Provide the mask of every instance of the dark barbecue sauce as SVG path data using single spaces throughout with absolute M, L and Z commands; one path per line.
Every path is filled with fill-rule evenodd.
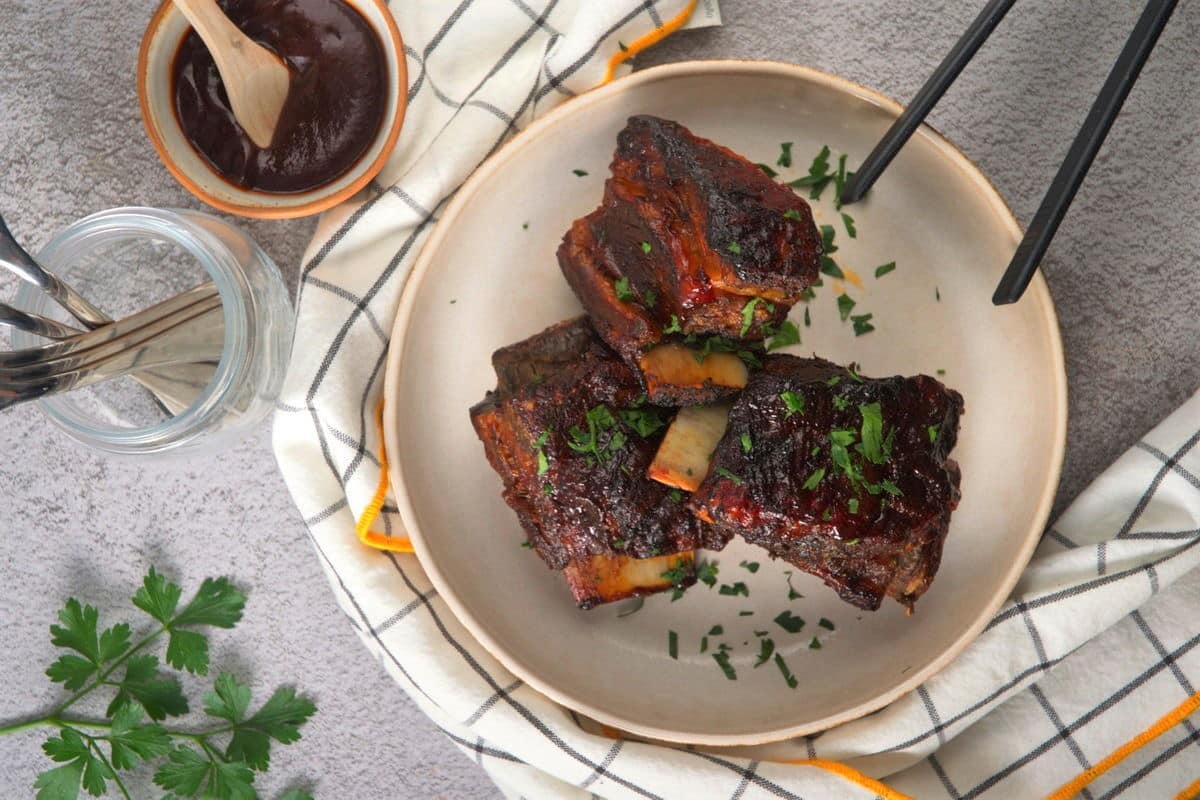
M 221 176 L 239 187 L 271 193 L 298 193 L 329 183 L 350 169 L 372 144 L 380 128 L 386 104 L 387 78 L 384 51 L 372 27 L 354 8 L 340 0 L 221 0 L 220 7 L 247 36 L 279 55 L 288 65 L 293 79 L 271 146 L 260 150 L 236 122 L 214 61 L 195 31 L 187 33 L 172 65 L 175 108 L 184 133 L 192 144 Z

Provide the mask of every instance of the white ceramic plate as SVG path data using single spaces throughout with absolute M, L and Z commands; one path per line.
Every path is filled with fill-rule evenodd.
M 850 155 L 852 166 L 864 157 L 899 112 L 899 105 L 859 86 L 809 69 L 769 62 L 687 62 L 648 70 L 572 100 L 529 127 L 477 171 L 450 204 L 415 265 L 395 326 L 386 381 L 386 438 L 398 506 L 422 564 L 461 622 L 511 671 L 555 700 L 606 724 L 658 739 L 714 745 L 759 743 L 819 730 L 878 709 L 940 669 L 979 632 L 1009 593 L 1040 537 L 1058 481 L 1065 438 L 1066 392 L 1059 333 L 1050 295 L 1038 276 L 1018 305 L 995 309 L 991 294 L 1020 237 L 1019 225 L 989 182 L 965 157 L 928 127 L 918 132 L 865 201 L 846 209 L 857 223 L 858 239 L 848 239 L 832 203 L 832 188 L 815 208 L 820 223 L 837 224 L 840 263 L 863 274 L 864 290 L 849 287 L 859 313 L 872 312 L 877 331 L 857 338 L 839 318 L 831 285 L 818 290 L 800 353 L 815 353 L 838 362 L 856 361 L 871 376 L 945 372 L 944 381 L 965 395 L 966 411 L 955 456 L 961 465 L 963 499 L 952 521 L 939 575 L 910 618 L 891 600 L 876 614 L 849 607 L 816 579 L 796 573 L 792 582 L 804 598 L 789 601 L 784 565 L 738 539 L 716 555 L 722 583 L 745 582 L 750 597 L 723 596 L 698 584 L 676 603 L 657 595 L 637 613 L 619 619 L 617 605 L 578 611 L 560 577 L 519 544 L 525 539 L 469 422 L 468 409 L 495 385 L 490 353 L 581 311 L 555 263 L 555 248 L 571 221 L 597 206 L 618 131 L 630 114 L 651 113 L 672 119 L 757 161 L 774 163 L 783 141 L 792 141 L 795 164 L 786 177 L 802 174 L 823 143 Z M 789 690 L 773 662 L 756 669 L 756 631 L 768 630 L 799 681 Z M 738 681 L 727 680 L 710 652 L 721 641 L 731 644 Z M 800 634 L 789 634 L 772 621 L 785 608 L 808 622 Z M 699 642 L 715 624 L 724 630 L 701 655 Z M 892 260 L 898 268 L 876 281 L 873 268 Z M 668 656 L 669 630 L 679 636 L 678 660 Z M 754 575 L 739 565 L 744 559 L 762 564 Z

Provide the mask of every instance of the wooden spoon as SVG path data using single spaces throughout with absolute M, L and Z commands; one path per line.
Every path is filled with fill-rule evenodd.
M 262 149 L 270 146 L 290 86 L 290 74 L 286 65 L 273 53 L 250 39 L 238 29 L 213 0 L 173 0 L 175 6 L 187 18 L 212 55 L 225 87 L 235 118 L 253 142 Z

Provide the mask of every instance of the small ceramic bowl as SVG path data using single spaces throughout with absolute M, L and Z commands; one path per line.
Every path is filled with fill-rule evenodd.
M 152 143 L 167 169 L 190 191 L 205 202 L 221 210 L 242 216 L 273 219 L 301 217 L 321 212 L 347 199 L 364 187 L 380 170 L 396 144 L 406 109 L 407 83 L 406 63 L 400 34 L 384 0 L 344 0 L 360 12 L 375 31 L 383 46 L 389 83 L 389 89 L 383 121 L 372 145 L 353 167 L 334 181 L 305 192 L 290 194 L 274 194 L 240 188 L 226 181 L 210 167 L 185 137 L 174 109 L 172 79 L 172 63 L 184 37 L 190 29 L 187 21 L 170 0 L 164 0 L 153 16 L 142 39 L 137 69 L 138 93 L 143 120 Z

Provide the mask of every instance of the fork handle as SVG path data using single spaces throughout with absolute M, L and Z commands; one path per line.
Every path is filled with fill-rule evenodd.
M 70 287 L 55 276 L 42 268 L 24 248 L 17 242 L 0 216 L 0 266 L 5 266 L 21 278 L 42 290 L 49 295 L 79 321 L 89 328 L 94 328 L 112 322 L 110 318 Z
M 81 333 L 79 330 L 49 318 L 24 312 L 0 302 L 0 326 L 5 326 L 28 332 L 34 335 L 57 340 L 66 339 Z

